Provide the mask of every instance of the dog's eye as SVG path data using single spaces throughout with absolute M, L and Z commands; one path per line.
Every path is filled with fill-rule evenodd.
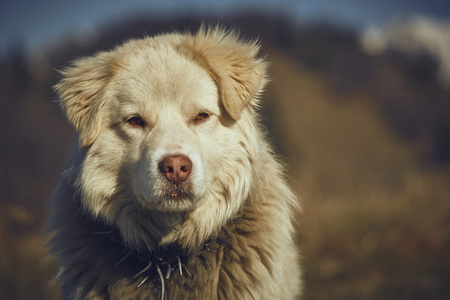
M 135 116 L 130 118 L 125 121 L 130 125 L 134 127 L 143 127 L 145 126 L 145 122 L 139 117 Z
M 197 124 L 198 124 L 204 121 L 210 117 L 211 116 L 207 113 L 204 112 L 199 114 L 194 118 L 194 123 Z

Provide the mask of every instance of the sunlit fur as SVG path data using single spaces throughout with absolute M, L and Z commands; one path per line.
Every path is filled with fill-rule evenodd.
M 63 77 L 56 89 L 60 96 L 62 108 L 77 131 L 79 139 L 62 180 L 52 196 L 52 216 L 48 224 L 52 233 L 51 250 L 60 258 L 61 266 L 58 278 L 63 284 L 64 294 L 69 298 L 115 299 L 127 294 L 130 299 L 159 297 L 157 284 L 152 280 L 137 289 L 127 272 L 118 277 L 120 268 L 111 263 L 112 251 L 96 241 L 95 231 L 100 227 L 119 230 L 120 243 L 127 249 L 143 252 L 173 244 L 192 250 L 203 248 L 204 242 L 214 240 L 223 234 L 222 228 L 227 227 L 228 246 L 214 246 L 205 255 L 212 270 L 201 269 L 206 275 L 169 281 L 167 292 L 171 299 L 193 299 L 203 295 L 204 299 L 291 299 L 299 295 L 301 288 L 297 254 L 293 239 L 292 215 L 298 208 L 297 200 L 285 183 L 284 175 L 264 137 L 256 112 L 258 97 L 266 83 L 267 64 L 257 57 L 258 47 L 257 43 L 241 41 L 235 33 L 216 28 L 210 29 L 203 27 L 195 34 L 170 34 L 130 41 L 109 52 L 101 52 L 91 57 L 79 59 L 61 73 Z M 170 199 L 170 192 L 176 187 L 157 169 L 160 161 L 169 155 L 186 155 L 193 163 L 192 173 L 178 188 L 185 193 L 184 199 Z M 132 127 L 126 120 L 135 116 L 140 117 L 146 125 Z M 209 117 L 201 122 L 194 122 L 196 115 L 207 112 Z M 199 260 L 194 257 L 189 266 L 198 270 Z

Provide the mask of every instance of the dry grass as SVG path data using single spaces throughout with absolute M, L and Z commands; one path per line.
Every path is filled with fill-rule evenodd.
M 37 230 L 29 232 L 24 232 L 17 228 L 5 228 L 5 225 L 14 225 L 16 220 L 10 220 L 19 208 L 16 206 L 10 208 L 2 207 L 3 211 L 0 215 L 1 226 L 0 231 L 0 299 L 22 300 L 43 299 L 60 299 L 59 288 L 49 283 L 55 271 L 56 267 L 55 261 L 46 261 L 46 242 L 41 233 Z M 22 210 L 21 214 L 26 213 Z
M 276 99 L 275 112 L 281 140 L 288 151 L 292 177 L 298 182 L 298 194 L 302 196 L 304 204 L 303 224 L 304 236 L 303 248 L 306 271 L 306 299 L 422 299 L 426 298 L 441 299 L 449 294 L 444 287 L 450 278 L 450 218 L 450 175 L 447 171 L 421 166 L 416 158 L 418 153 L 414 145 L 405 144 L 393 135 L 373 108 L 367 105 L 367 95 L 345 95 L 346 99 L 338 99 L 345 96 L 332 94 L 322 82 L 320 76 L 299 66 L 292 66 L 274 53 L 275 63 L 272 70 L 276 79 L 270 88 L 271 99 Z

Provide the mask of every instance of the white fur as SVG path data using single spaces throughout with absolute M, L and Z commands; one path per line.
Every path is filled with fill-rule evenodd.
M 227 33 L 220 29 L 210 30 L 201 29 L 196 35 L 172 34 L 130 41 L 110 52 L 103 52 L 92 57 L 79 60 L 63 72 L 64 78 L 56 87 L 61 96 L 61 102 L 68 118 L 79 134 L 79 146 L 66 177 L 55 194 L 54 199 L 64 212 L 68 204 L 80 198 L 83 210 L 93 218 L 117 228 L 125 245 L 131 249 L 151 250 L 174 242 L 187 249 L 198 249 L 208 240 L 217 236 L 223 226 L 229 225 L 233 218 L 243 214 L 256 215 L 250 219 L 256 224 L 253 235 L 242 241 L 242 247 L 250 247 L 242 253 L 256 262 L 245 266 L 256 276 L 258 287 L 246 288 L 251 295 L 281 296 L 289 299 L 299 291 L 299 271 L 295 264 L 297 256 L 292 238 L 291 208 L 296 207 L 296 200 L 284 181 L 281 170 L 264 138 L 256 113 L 258 98 L 266 82 L 266 63 L 256 57 L 258 46 L 253 43 L 241 42 L 234 33 Z M 169 194 L 176 187 L 160 172 L 159 165 L 165 157 L 183 154 L 193 163 L 190 175 L 180 186 L 187 194 L 181 199 L 172 199 Z M 53 244 L 66 239 L 64 213 L 60 213 L 53 225 L 54 230 L 58 231 Z M 73 255 L 73 263 L 67 256 L 64 268 L 76 263 L 85 254 Z M 231 268 L 237 277 L 245 269 L 224 263 L 223 269 Z M 133 117 L 141 117 L 145 126 L 134 126 L 127 121 Z M 210 116 L 202 122 L 196 122 L 195 117 L 205 112 Z M 252 278 L 249 274 L 242 274 L 242 280 Z M 240 235 L 236 231 L 236 239 L 244 239 Z

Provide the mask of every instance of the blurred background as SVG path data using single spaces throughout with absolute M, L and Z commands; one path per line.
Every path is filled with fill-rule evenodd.
M 5 0 L 0 6 L 0 299 L 60 299 L 58 288 L 50 283 L 57 263 L 47 258 L 42 226 L 46 216 L 46 201 L 64 169 L 64 163 L 75 137 L 74 130 L 68 125 L 58 107 L 57 98 L 51 87 L 58 81 L 57 71 L 78 57 L 113 48 L 126 39 L 175 30 L 196 30 L 203 20 L 213 24 L 218 22 L 240 30 L 245 38 L 259 38 L 263 44 L 262 53 L 271 63 L 271 81 L 264 96 L 263 117 L 270 137 L 287 164 L 293 187 L 302 200 L 304 211 L 300 217 L 306 299 L 449 299 L 450 267 L 450 3 L 446 0 L 360 0 L 209 1 L 195 0 L 120 1 L 116 0 L 41 1 Z

